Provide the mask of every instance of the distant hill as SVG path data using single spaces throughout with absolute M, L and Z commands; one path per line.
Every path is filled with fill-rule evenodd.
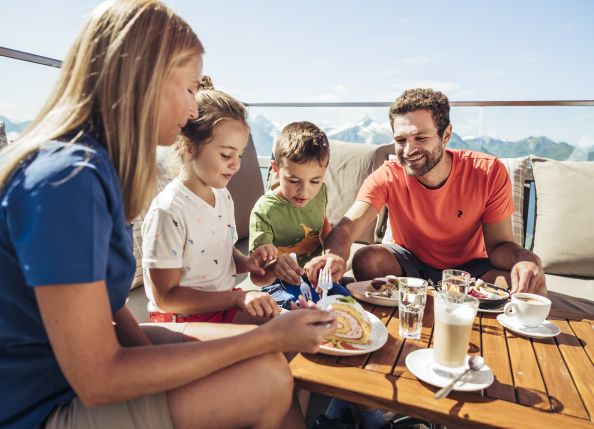
M 559 160 L 582 161 L 594 161 L 594 146 L 588 147 L 577 147 L 565 142 L 556 142 L 545 136 L 531 136 L 518 141 L 505 141 L 486 136 L 477 138 L 468 138 L 464 139 L 454 133 L 448 146 L 457 149 L 468 149 L 482 152 L 503 158 L 512 157 L 523 157 L 531 154 L 543 157 Z M 392 131 L 389 125 L 377 123 L 370 116 L 365 116 L 362 120 L 353 125 L 346 126 L 341 128 L 328 128 L 324 129 L 330 139 L 369 144 L 384 144 L 392 141 Z M 248 119 L 257 154 L 266 156 L 270 155 L 273 142 L 280 131 L 279 127 L 263 115 L 257 115 Z M 6 123 L 6 131 L 10 139 L 18 135 L 31 121 L 13 122 L 6 117 L 0 116 L 0 120 Z

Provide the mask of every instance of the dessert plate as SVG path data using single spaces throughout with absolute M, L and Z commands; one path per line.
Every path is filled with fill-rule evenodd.
M 550 321 L 546 320 L 540 325 L 536 327 L 526 327 L 522 325 L 513 317 L 509 317 L 505 314 L 501 314 L 496 317 L 498 322 L 507 329 L 516 334 L 533 338 L 547 338 L 556 336 L 561 332 L 559 327 Z
M 433 348 L 427 349 L 419 349 L 409 354 L 406 358 L 405 363 L 410 372 L 420 380 L 437 387 L 444 387 L 450 383 L 459 373 L 449 372 L 433 362 Z M 493 371 L 485 364 L 479 371 L 471 371 L 452 387 L 454 391 L 473 391 L 485 389 L 493 383 L 494 379 Z M 465 367 L 469 367 L 466 362 Z M 468 362 L 469 355 L 466 359 Z
M 373 296 L 365 296 L 365 292 L 369 289 L 370 281 L 362 281 L 362 282 L 349 283 L 346 287 L 351 292 L 353 296 L 359 300 L 370 304 L 389 307 L 398 307 L 398 294 L 396 290 L 391 297 Z
M 369 353 L 379 349 L 386 343 L 388 337 L 388 333 L 387 329 L 378 317 L 366 311 L 371 323 L 371 329 L 368 344 L 353 344 L 345 341 L 335 342 L 325 342 L 320 347 L 318 353 L 336 356 L 348 356 L 359 355 Z

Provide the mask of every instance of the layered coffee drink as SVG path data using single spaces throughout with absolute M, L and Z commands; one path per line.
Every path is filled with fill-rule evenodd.
M 468 347 L 470 334 L 477 311 L 478 305 L 478 300 L 462 293 L 442 292 L 435 293 L 434 318 L 433 353 L 434 361 L 441 366 L 449 368 L 458 368 L 464 366 Z

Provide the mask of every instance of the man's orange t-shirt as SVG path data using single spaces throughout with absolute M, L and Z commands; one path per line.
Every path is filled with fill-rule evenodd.
M 424 263 L 438 269 L 452 268 L 474 259 L 487 257 L 484 241 L 482 224 L 496 223 L 510 216 L 514 211 L 510 178 L 503 164 L 493 156 L 471 151 L 445 149 L 453 158 L 451 174 L 439 189 L 427 189 L 414 177 L 408 175 L 396 160 L 387 161 L 365 180 L 356 199 L 374 206 L 379 212 L 385 204 L 388 208 L 390 225 L 395 243 L 407 249 Z

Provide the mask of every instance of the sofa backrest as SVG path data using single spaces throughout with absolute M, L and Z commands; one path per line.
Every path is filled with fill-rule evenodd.
M 235 210 L 235 215 L 238 239 L 241 240 L 249 237 L 249 219 L 251 211 L 257 200 L 264 192 L 264 185 L 255 147 L 250 134 L 250 140 L 243 154 L 241 168 L 230 181 L 228 188 L 233 198 Z
M 333 226 L 337 224 L 354 202 L 363 182 L 370 174 L 387 160 L 390 154 L 394 154 L 394 144 L 388 144 L 380 145 L 344 142 L 336 140 L 330 140 L 330 162 L 325 179 L 328 189 L 328 196 L 327 217 Z M 381 241 L 382 229 L 385 224 L 386 211 L 384 208 L 378 217 L 356 241 L 367 244 L 375 243 Z

